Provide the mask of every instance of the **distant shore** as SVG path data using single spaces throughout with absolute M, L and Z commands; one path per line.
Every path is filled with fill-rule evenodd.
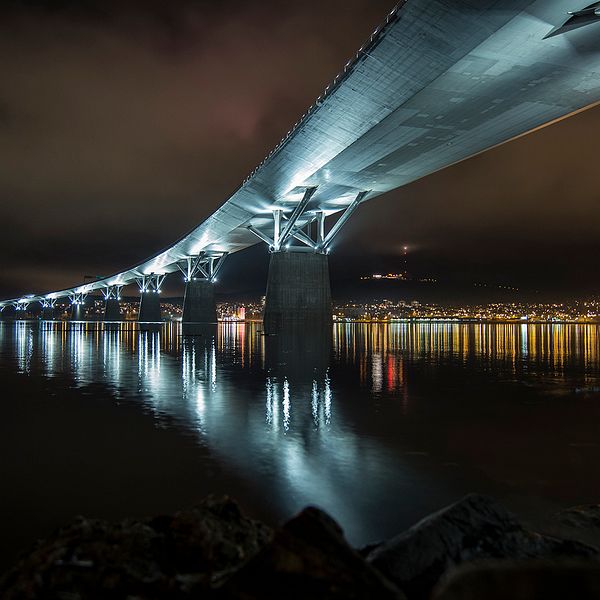
M 600 319 L 578 320 L 498 319 L 462 319 L 450 317 L 446 318 L 413 318 L 373 319 L 333 318 L 333 324 L 390 324 L 399 323 L 418 324 L 441 323 L 457 324 L 514 325 L 600 325 Z M 59 319 L 47 320 L 34 318 L 22 319 L 9 318 L 0 320 L 0 322 L 25 322 L 29 321 L 62 322 L 75 322 L 69 319 Z M 243 320 L 225 319 L 219 319 L 217 324 L 229 324 L 262 323 L 262 319 L 247 319 Z M 102 323 L 106 321 L 100 318 L 88 318 L 78 322 Z M 115 323 L 138 323 L 137 319 L 125 319 Z M 181 323 L 181 319 L 162 320 L 163 323 Z

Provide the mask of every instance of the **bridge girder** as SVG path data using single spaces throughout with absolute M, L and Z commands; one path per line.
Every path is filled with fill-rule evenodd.
M 166 274 L 158 274 L 153 273 L 146 275 L 142 275 L 136 278 L 136 282 L 138 286 L 141 293 L 155 293 L 160 294 L 162 285 L 166 277 Z
M 106 285 L 101 291 L 103 296 L 106 301 L 111 300 L 117 300 L 117 301 L 121 299 L 121 294 L 123 285 Z
M 263 231 L 256 228 L 252 225 L 247 225 L 247 229 L 258 238 L 268 244 L 270 252 L 278 252 L 286 250 L 301 251 L 312 251 L 316 253 L 327 254 L 334 239 L 361 203 L 366 200 L 371 190 L 360 191 L 342 212 L 327 234 L 325 233 L 326 227 L 326 211 L 315 209 L 306 210 L 310 200 L 317 188 L 307 188 L 303 198 L 288 217 L 281 208 L 273 210 L 273 232 L 272 237 Z M 313 235 L 309 228 L 317 221 L 316 239 L 313 239 Z M 292 246 L 292 237 L 305 245 L 300 247 Z M 300 227 L 296 225 L 301 218 L 303 223 Z M 282 232 L 282 223 L 286 224 Z
M 85 291 L 73 291 L 68 294 L 71 305 L 76 306 L 83 306 L 88 295 L 89 294 Z
M 229 253 L 227 252 L 201 252 L 196 256 L 188 256 L 176 263 L 178 269 L 183 274 L 184 282 L 187 283 L 196 279 L 201 279 L 206 280 L 212 283 L 216 281 L 216 277 Z

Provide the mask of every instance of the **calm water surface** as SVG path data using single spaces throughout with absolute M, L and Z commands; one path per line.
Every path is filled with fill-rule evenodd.
M 135 323 L 109 328 L 98 323 L 0 322 L 0 568 L 4 568 L 36 540 L 79 514 L 102 517 L 144 516 L 191 506 L 207 493 L 230 493 L 252 514 L 275 524 L 308 503 L 323 507 L 340 521 L 352 543 L 360 545 L 397 532 L 426 514 L 472 490 L 496 495 L 523 515 L 583 502 L 599 502 L 600 342 L 597 325 L 345 324 L 311 335 L 262 336 L 260 324 L 225 324 L 184 337 L 178 324 L 165 324 L 159 331 L 140 331 Z

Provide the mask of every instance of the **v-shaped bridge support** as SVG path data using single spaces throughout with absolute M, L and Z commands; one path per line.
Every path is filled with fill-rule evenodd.
M 261 240 L 268 244 L 270 252 L 292 251 L 297 252 L 305 251 L 325 254 L 329 253 L 331 247 L 334 240 L 348 220 L 368 195 L 370 190 L 360 191 L 338 217 L 326 234 L 326 212 L 316 207 L 309 207 L 310 201 L 317 190 L 316 187 L 307 188 L 301 200 L 290 214 L 286 215 L 283 209 L 273 209 L 273 225 L 272 234 L 251 224 L 247 226 L 248 230 Z M 295 241 L 301 242 L 301 246 L 295 245 Z
M 214 293 L 214 284 L 228 254 L 227 252 L 202 252 L 198 255 L 187 257 L 177 265 L 182 274 L 186 284 L 183 309 L 182 322 L 186 324 L 196 324 L 217 323 L 217 317 Z
M 348 220 L 369 194 L 368 189 L 358 193 L 328 230 L 326 220 L 328 215 L 318 207 L 317 188 L 311 187 L 306 189 L 302 198 L 289 214 L 278 208 L 273 211 L 273 232 L 249 224 L 247 229 L 268 245 L 271 253 L 263 321 L 265 332 L 273 333 L 293 324 L 302 323 L 309 325 L 325 326 L 332 321 L 332 306 L 329 273 L 328 256 L 334 240 Z

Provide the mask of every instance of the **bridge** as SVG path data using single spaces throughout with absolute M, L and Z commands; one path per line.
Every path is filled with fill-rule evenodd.
M 178 272 L 186 282 L 183 323 L 215 322 L 214 281 L 227 256 L 257 243 L 267 243 L 271 252 L 264 319 L 266 330 L 289 320 L 309 319 L 317 323 L 331 320 L 331 297 L 327 256 L 338 233 L 360 205 L 384 193 L 576 113 L 600 102 L 600 4 L 573 0 L 405 0 L 397 6 L 290 131 L 220 208 L 169 248 L 120 273 L 60 291 L 28 294 L 0 302 L 2 313 L 24 314 L 31 303 L 39 302 L 46 317 L 51 316 L 57 300 L 68 298 L 76 320 L 85 298 L 93 292 L 101 291 L 106 301 L 105 320 L 121 320 L 119 302 L 123 287 L 137 283 L 141 296 L 139 321 L 160 322 L 160 289 L 167 275 Z

